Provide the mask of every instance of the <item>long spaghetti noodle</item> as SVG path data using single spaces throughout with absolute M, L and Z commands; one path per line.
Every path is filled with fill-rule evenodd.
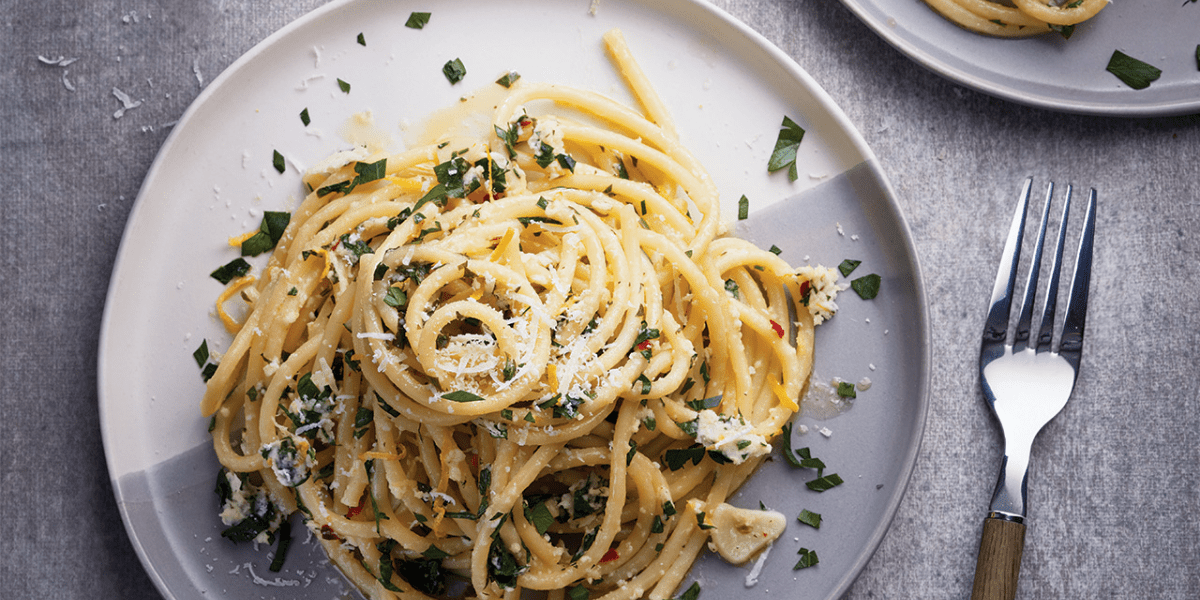
M 517 84 L 495 111 L 492 135 L 469 142 L 453 140 L 396 154 L 359 155 L 305 176 L 310 193 L 296 210 L 260 278 L 241 295 L 248 309 L 207 388 L 201 412 L 214 416 L 213 443 L 222 465 L 226 523 L 251 524 L 241 537 L 265 539 L 284 516 L 299 509 L 334 563 L 371 598 L 421 598 L 451 595 L 515 599 L 525 590 L 544 590 L 553 600 L 582 585 L 592 598 L 669 598 L 709 539 L 709 520 L 770 451 L 769 442 L 794 413 L 811 368 L 814 310 L 829 310 L 836 287 L 798 273 L 775 254 L 719 234 L 717 190 L 699 163 L 677 142 L 668 116 L 615 31 L 604 36 L 611 55 L 650 118 L 594 93 L 552 85 Z M 546 105 L 569 108 L 575 116 L 534 110 Z

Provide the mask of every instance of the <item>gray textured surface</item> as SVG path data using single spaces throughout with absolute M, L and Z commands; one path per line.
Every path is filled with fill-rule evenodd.
M 783 48 L 827 90 L 865 136 L 899 194 L 925 270 L 935 346 L 931 410 L 921 457 L 894 526 L 847 598 L 963 598 L 969 595 L 981 515 L 992 487 L 1001 443 L 981 398 L 975 365 L 977 338 L 996 257 L 1019 180 L 1028 175 L 1096 187 L 1101 192 L 1095 272 L 1082 376 L 1072 401 L 1036 442 L 1030 484 L 1031 520 L 1018 598 L 1200 598 L 1200 475 L 1200 377 L 1196 369 L 1200 201 L 1195 190 L 1200 174 L 1200 117 L 1144 120 L 1079 117 L 1025 108 L 967 91 L 907 61 L 832 0 L 720 0 L 716 3 Z M 0 217 L 4 285 L 0 286 L 0 407 L 8 425 L 3 437 L 0 527 L 7 537 L 0 569 L 3 598 L 152 598 L 156 594 L 125 536 L 108 483 L 98 425 L 95 374 L 97 336 L 108 278 L 128 211 L 155 154 L 177 118 L 205 84 L 247 49 L 320 2 L 242 2 L 158 3 L 143 0 L 27 3 L 0 0 L 0 151 L 8 176 Z M 118 120 L 114 86 L 144 102 Z M 37 55 L 80 58 L 66 68 L 41 64 Z

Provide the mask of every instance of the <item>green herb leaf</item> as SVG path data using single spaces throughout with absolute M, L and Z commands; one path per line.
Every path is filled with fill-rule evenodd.
M 364 34 L 360 32 L 357 36 L 356 40 L 358 44 L 365 47 L 366 45 Z
M 706 512 L 700 512 L 696 514 L 696 516 L 698 525 L 701 530 L 708 530 L 715 529 L 715 526 L 707 523 L 706 520 Z
M 838 269 L 843 277 L 847 277 L 861 264 L 861 260 L 845 259 L 839 264 Z
M 749 205 L 749 201 L 746 195 L 742 195 L 739 200 L 738 205 L 738 220 L 744 220 L 748 218 Z
M 442 395 L 442 398 L 456 402 L 473 402 L 484 401 L 484 398 L 475 394 L 461 390 L 448 392 Z
M 338 77 L 337 83 L 340 90 L 345 93 L 350 93 L 351 85 L 347 82 L 339 78 Z
M 244 275 L 250 270 L 250 266 L 243 258 L 237 258 L 232 261 L 218 268 L 209 275 L 223 284 L 227 284 L 234 279 Z
M 1115 49 L 1106 69 L 1131 88 L 1140 90 L 1147 87 L 1161 76 L 1162 71 L 1156 67 L 1125 54 Z
M 422 554 L 423 557 L 430 559 L 438 560 L 446 558 L 450 556 L 448 553 L 442 550 L 435 545 L 431 544 Z
M 300 118 L 304 126 L 308 126 L 311 121 L 309 115 L 308 109 L 306 108 L 300 112 Z
M 519 73 L 515 71 L 509 71 L 495 81 L 496 83 L 506 88 L 510 88 L 521 77 Z
M 275 555 L 269 566 L 270 572 L 280 572 L 286 557 L 292 541 L 291 532 L 291 527 L 289 522 L 283 520 L 278 531 L 278 540 Z
M 408 18 L 405 24 L 406 27 L 420 30 L 429 22 L 431 13 L 427 12 L 412 12 Z
M 798 178 L 796 163 L 797 151 L 806 131 L 788 117 L 784 116 L 775 146 L 768 165 L 768 171 L 772 172 L 788 167 L 789 180 L 795 182 Z
M 701 590 L 701 588 L 698 582 L 693 582 L 691 586 L 680 596 L 679 600 L 697 600 L 698 597 Z
M 259 232 L 245 241 L 241 245 L 241 256 L 256 256 L 273 249 L 283 234 L 290 220 L 290 212 L 266 211 L 259 226 Z
M 875 298 L 878 294 L 881 282 L 881 277 L 876 274 L 870 274 L 851 281 L 851 287 L 862 299 L 867 300 Z
M 199 367 L 203 367 L 210 357 L 210 353 L 207 344 L 207 340 L 205 339 L 193 354 L 194 359 Z
M 537 502 L 531 505 L 527 505 L 524 510 L 525 518 L 534 526 L 537 531 L 539 536 L 544 535 L 549 528 L 555 521 L 545 502 Z
M 384 299 L 386 305 L 396 308 L 401 308 L 407 305 L 407 295 L 403 289 L 396 287 L 390 287 Z
M 855 385 L 849 382 L 842 381 L 838 382 L 837 391 L 838 396 L 844 398 L 856 398 L 856 390 Z
M 650 529 L 650 533 L 653 534 L 663 533 L 664 529 L 664 525 L 662 519 L 657 514 L 653 521 Z
M 664 454 L 664 461 L 672 472 L 684 467 L 688 461 L 697 466 L 705 456 L 705 447 L 697 445 L 689 448 L 681 449 L 673 449 L 667 450 Z
M 589 600 L 590 596 L 590 593 L 588 589 L 582 586 L 569 587 L 567 591 L 567 596 L 569 600 Z
M 1075 25 L 1064 25 L 1048 24 L 1049 29 L 1058 33 L 1065 39 L 1069 39 L 1075 30 Z
M 793 570 L 797 570 L 807 568 L 818 564 L 818 558 L 816 552 L 809 550 L 806 548 L 801 548 L 799 552 L 800 556 L 799 562 L 794 566 Z
M 442 69 L 443 74 L 451 84 L 455 84 L 462 80 L 466 73 L 465 67 L 459 58 L 454 59 L 446 62 Z
M 678 513 L 672 501 L 667 500 L 663 503 L 662 507 L 664 515 L 668 517 L 673 516 Z
M 772 245 L 769 249 L 769 253 L 770 252 L 776 255 L 780 255 L 783 251 L 778 247 L 776 245 Z
M 781 439 L 784 457 L 791 466 L 799 468 L 802 467 L 801 463 L 795 456 L 792 449 L 792 442 L 791 437 L 793 425 L 790 422 L 781 427 Z
M 732 295 L 734 299 L 739 299 L 739 288 L 736 282 L 732 279 L 727 279 L 724 286 L 726 291 Z
M 812 481 L 806 482 L 806 486 L 813 491 L 822 492 L 837 486 L 843 483 L 843 480 L 836 474 L 829 474 L 831 475 L 820 477 Z
M 278 150 L 274 150 L 272 163 L 275 169 L 281 174 L 285 172 L 286 168 L 285 160 L 282 154 Z
M 801 513 L 797 517 L 798 521 L 811 527 L 819 529 L 822 518 L 819 513 L 812 512 L 806 509 L 802 509 Z

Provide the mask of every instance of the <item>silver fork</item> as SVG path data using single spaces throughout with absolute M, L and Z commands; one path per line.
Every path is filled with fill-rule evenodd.
M 1051 350 L 1060 270 L 1072 190 L 1067 186 L 1057 241 L 1036 338 L 1031 344 L 1030 335 L 1042 253 L 1054 190 L 1053 183 L 1048 186 L 1039 233 L 1012 342 L 1007 342 L 1010 307 L 1022 243 L 1026 212 L 1033 184 L 1032 178 L 1025 181 L 1003 253 L 982 338 L 980 366 L 984 395 L 1003 432 L 1006 450 L 988 514 L 984 522 L 971 600 L 1009 600 L 1015 596 L 1025 532 L 1027 472 L 1033 440 L 1044 425 L 1056 416 L 1067 403 L 1079 371 L 1090 279 L 1095 222 L 1096 190 L 1090 190 L 1087 211 L 1078 249 L 1068 305 L 1057 351 Z

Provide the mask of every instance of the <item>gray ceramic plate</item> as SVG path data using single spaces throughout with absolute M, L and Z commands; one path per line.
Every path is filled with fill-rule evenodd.
M 845 5 L 886 41 L 923 66 L 965 86 L 1018 103 L 1065 112 L 1117 116 L 1161 116 L 1200 113 L 1200 80 L 1196 52 L 1200 39 L 1200 4 L 1184 0 L 1141 2 L 1117 0 L 1092 19 L 1078 26 L 1069 40 L 1055 34 L 1017 40 L 999 39 L 967 32 L 941 17 L 920 0 L 842 0 Z M 1162 69 L 1162 76 L 1145 90 L 1132 90 L 1105 69 L 1115 49 Z
M 929 373 L 929 333 L 920 273 L 906 224 L 874 158 L 841 111 L 795 63 L 751 30 L 700 0 L 604 0 L 591 16 L 588 1 L 514 0 L 501 5 L 487 0 L 439 1 L 425 30 L 404 28 L 409 13 L 425 6 L 395 1 L 354 0 L 329 4 L 265 40 L 209 85 L 174 129 L 147 176 L 128 223 L 111 284 L 100 345 L 100 409 L 107 461 L 119 506 L 135 548 L 162 594 L 171 599 L 321 598 L 356 595 L 302 533 L 279 574 L 267 571 L 270 549 L 236 546 L 221 537 L 213 486 L 217 467 L 198 408 L 203 387 L 192 353 L 204 338 L 219 352 L 230 340 L 212 314 L 212 302 L 222 288 L 207 273 L 235 257 L 225 239 L 257 226 L 263 210 L 291 210 L 302 195 L 298 169 L 348 145 L 350 116 L 370 110 L 378 133 L 399 147 L 413 125 L 513 68 L 528 80 L 566 83 L 631 100 L 604 55 L 600 35 L 618 26 L 675 117 L 683 141 L 709 169 L 725 198 L 728 216 L 741 193 L 751 198 L 752 216 L 735 228 L 763 245 L 777 244 L 790 262 L 835 265 L 845 258 L 861 259 L 861 271 L 882 275 L 883 291 L 871 302 L 847 295 L 840 315 L 818 331 L 820 377 L 875 381 L 849 412 L 827 422 L 802 419 L 813 431 L 795 438 L 845 479 L 845 485 L 820 495 L 803 487 L 810 474 L 790 471 L 779 461 L 769 464 L 743 489 L 736 502 L 753 507 L 760 501 L 793 516 L 805 507 L 826 516 L 819 532 L 795 522 L 770 553 L 758 585 L 745 589 L 745 571 L 706 556 L 694 571 L 709 598 L 742 595 L 759 598 L 785 591 L 792 597 L 831 599 L 841 596 L 872 555 L 890 524 L 912 470 L 924 427 Z M 783 114 L 808 129 L 800 150 L 800 179 L 794 183 L 765 169 Z M 467 65 L 467 78 L 451 87 L 440 67 L 454 57 Z M 818 550 L 820 565 L 803 571 L 791 571 L 801 545 Z M 528 31 L 530 21 L 538 22 L 536 43 L 515 43 L 511 31 Z M 288 169 L 281 175 L 270 164 L 274 149 L 288 157 Z M 313 123 L 305 128 L 298 115 L 306 107 Z M 338 89 L 337 78 L 352 84 L 348 94 Z

